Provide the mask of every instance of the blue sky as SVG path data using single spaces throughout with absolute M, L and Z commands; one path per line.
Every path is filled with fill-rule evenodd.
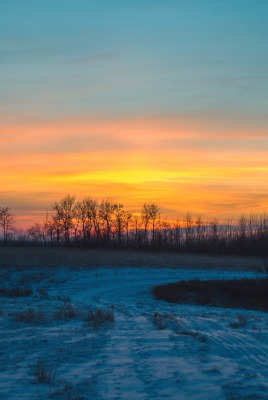
M 40 218 L 51 203 L 67 193 L 100 198 L 108 195 L 119 199 L 132 209 L 137 209 L 146 201 L 155 201 L 170 215 L 192 211 L 209 215 L 224 216 L 268 210 L 267 184 L 268 180 L 268 0 L 49 0 L 8 0 L 1 3 L 0 25 L 0 205 L 9 205 L 26 220 L 31 220 L 30 209 Z
M 266 0 L 248 1 L 195 0 L 139 1 L 85 1 L 55 0 L 45 1 L 33 0 L 19 1 L 10 0 L 2 4 L 0 20 L 1 91 L 0 104 L 2 111 L 14 116 L 47 119 L 70 115 L 102 115 L 211 114 L 243 116 L 250 113 L 253 117 L 265 114 L 268 107 L 268 4 Z

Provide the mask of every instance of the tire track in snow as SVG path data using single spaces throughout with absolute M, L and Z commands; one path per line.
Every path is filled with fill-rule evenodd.
M 49 326 L 29 327 L 8 322 L 5 314 L 5 324 L 8 328 L 4 336 L 2 331 L 3 350 L 7 346 L 13 348 L 13 357 L 5 357 L 5 351 L 1 356 L 7 360 L 7 371 L 14 373 L 14 357 L 17 351 L 21 361 L 19 365 L 23 378 L 16 382 L 19 391 L 30 398 L 27 394 L 34 386 L 23 386 L 26 376 L 31 373 L 37 356 L 49 356 L 52 362 L 59 364 L 59 376 L 74 384 L 81 384 L 86 380 L 95 379 L 94 394 L 81 393 L 87 399 L 162 399 L 181 400 L 194 398 L 196 400 L 226 400 L 228 393 L 233 393 L 240 399 L 256 394 L 265 398 L 268 389 L 267 384 L 268 371 L 265 363 L 268 357 L 267 338 L 267 314 L 255 313 L 259 319 L 254 322 L 254 312 L 243 311 L 249 322 L 245 327 L 234 329 L 229 326 L 230 322 L 236 321 L 239 310 L 213 308 L 171 304 L 155 300 L 149 291 L 153 285 L 197 277 L 210 279 L 221 276 L 226 278 L 240 275 L 216 271 L 191 271 L 145 268 L 99 268 L 95 270 L 82 269 L 78 271 L 63 269 L 53 274 L 53 279 L 44 283 L 50 297 L 43 303 L 54 313 L 56 305 L 63 304 L 56 298 L 69 296 L 73 305 L 82 310 L 92 307 L 113 307 L 116 318 L 115 327 L 106 331 L 91 331 L 88 327 L 82 326 L 82 321 L 53 323 Z M 42 299 L 33 296 L 29 298 L 13 301 L 6 299 L 6 307 L 20 306 L 37 308 L 42 306 Z M 152 320 L 153 315 L 157 312 L 169 318 L 175 318 L 179 323 L 168 323 L 164 329 L 157 329 Z M 8 384 L 12 388 L 12 374 L 7 374 Z M 257 324 L 257 330 L 252 328 L 253 323 Z M 29 347 L 33 354 L 29 355 Z M 30 366 L 27 358 L 30 357 Z

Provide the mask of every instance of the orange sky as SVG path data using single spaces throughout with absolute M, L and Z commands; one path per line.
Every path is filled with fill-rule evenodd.
M 50 205 L 69 193 L 80 199 L 87 195 L 100 200 L 108 196 L 123 203 L 129 210 L 139 210 L 145 202 L 157 202 L 165 216 L 182 218 L 187 212 L 207 218 L 212 216 L 221 219 L 242 214 L 266 212 L 268 208 L 268 40 L 268 2 L 247 0 L 231 1 L 192 0 L 188 1 L 132 1 L 108 0 L 52 1 L 37 0 L 33 1 L 2 1 L 0 16 L 0 206 L 9 206 L 22 227 L 42 219 Z
M 171 218 L 181 217 L 188 212 L 205 217 L 215 216 L 219 218 L 225 218 L 246 213 L 267 211 L 268 201 L 267 185 L 268 179 L 268 153 L 265 141 L 266 132 L 261 128 L 257 133 L 245 126 L 236 126 L 236 131 L 220 123 L 221 129 L 204 118 L 196 119 L 171 117 L 110 119 L 65 119 L 43 123 L 34 122 L 15 125 L 7 122 L 0 127 L 1 148 L 0 205 L 9 206 L 16 215 L 19 223 L 24 226 L 42 219 L 50 205 L 68 193 L 76 195 L 78 199 L 89 196 L 99 199 L 108 196 L 124 203 L 125 207 L 134 210 L 139 210 L 144 202 L 156 202 L 161 208 L 163 214 Z

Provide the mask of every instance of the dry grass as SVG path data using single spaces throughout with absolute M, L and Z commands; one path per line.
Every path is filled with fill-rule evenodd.
M 173 328 L 173 330 L 177 330 L 179 326 L 178 320 L 176 319 L 174 315 L 166 314 L 155 312 L 152 318 L 153 325 L 154 324 L 158 330 L 163 330 L 169 328 Z
M 248 318 L 246 316 L 242 315 L 238 315 L 237 318 L 237 320 L 229 324 L 230 327 L 237 328 L 245 327 L 248 323 Z
M 96 330 L 105 327 L 112 326 L 115 322 L 115 318 L 113 310 L 110 309 L 104 310 L 97 308 L 91 311 L 90 311 L 86 317 L 86 322 L 89 327 Z
M 46 316 L 43 312 L 39 310 L 35 310 L 31 308 L 25 311 L 15 313 L 14 319 L 16 322 L 20 322 L 32 324 L 38 324 L 47 321 L 47 317 Z
M 36 383 L 49 384 L 54 380 L 55 376 L 55 371 L 53 370 L 48 366 L 47 366 L 42 358 L 39 358 L 37 361 L 34 372 L 35 379 Z
M 106 250 L 100 249 L 96 250 L 86 249 L 43 248 L 25 247 L 0 247 L 0 267 L 14 267 L 18 268 L 41 267 L 85 267 L 114 266 L 121 267 L 125 266 L 146 267 L 194 268 L 207 269 L 245 270 L 258 271 L 263 271 L 263 263 L 260 257 L 241 257 L 201 255 L 149 252 L 120 250 Z
M 82 312 L 78 310 L 75 306 L 68 302 L 66 302 L 66 303 L 57 309 L 54 315 L 55 318 L 58 319 L 62 320 L 76 318 L 81 316 L 82 314 Z

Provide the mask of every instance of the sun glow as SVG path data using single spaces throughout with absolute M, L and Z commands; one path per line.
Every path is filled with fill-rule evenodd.
M 17 125 L 0 126 L 1 144 L 1 166 L 0 186 L 5 189 L 1 194 L 1 204 L 8 205 L 24 218 L 41 218 L 50 204 L 69 192 L 80 198 L 87 196 L 98 198 L 113 197 L 124 203 L 126 207 L 137 210 L 146 202 L 157 202 L 165 214 L 173 217 L 188 211 L 198 214 L 228 216 L 255 211 L 265 211 L 268 204 L 268 197 L 265 189 L 268 179 L 267 152 L 262 145 L 262 136 L 259 147 L 255 138 L 255 152 L 252 153 L 252 143 L 243 142 L 243 136 L 238 132 L 227 132 L 226 142 L 221 131 L 216 138 L 201 125 L 173 117 L 171 118 L 115 120 L 107 121 L 66 120 L 42 124 Z M 236 146 L 235 152 L 227 144 L 231 137 Z M 222 146 L 216 147 L 217 140 L 221 142 Z

